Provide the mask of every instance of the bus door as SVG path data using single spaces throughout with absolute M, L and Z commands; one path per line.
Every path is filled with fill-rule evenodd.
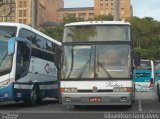
M 28 46 L 28 44 L 24 42 L 18 41 L 17 44 L 17 48 L 16 63 L 16 80 L 18 80 L 26 75 L 27 75 L 29 69 L 30 59 L 31 50 L 30 50 L 31 48 L 29 44 Z

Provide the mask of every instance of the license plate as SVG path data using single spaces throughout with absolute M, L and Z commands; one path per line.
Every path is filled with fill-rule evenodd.
M 101 101 L 101 97 L 90 97 L 89 100 L 91 102 L 100 102 Z

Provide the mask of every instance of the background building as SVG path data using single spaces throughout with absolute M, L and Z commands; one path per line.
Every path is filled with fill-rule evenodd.
M 32 0 L 16 0 L 16 22 L 27 24 L 32 24 L 32 20 L 35 20 L 36 22 L 36 27 L 38 27 L 46 22 L 50 22 L 50 21 L 54 22 L 58 22 L 59 20 L 58 9 L 62 8 L 63 6 L 64 8 L 64 4 L 63 0 L 34 0 L 36 1 Z M 35 18 L 35 19 L 33 18 L 34 16 Z M 33 5 L 35 6 L 32 6 Z
M 94 9 L 95 7 L 94 11 L 95 15 L 114 15 L 114 0 L 94 0 Z M 131 5 L 130 0 L 120 0 L 120 18 L 122 19 L 131 17 Z
M 64 1 L 62 0 L 1 0 L 0 3 L 0 21 L 3 22 L 14 22 L 23 23 L 29 25 L 31 25 L 33 20 L 35 21 L 37 27 L 38 27 L 44 23 L 47 22 L 59 22 L 59 15 L 58 11 L 60 8 L 64 8 Z M 36 18 L 33 18 L 34 17 Z
M 1 0 L 0 3 L 0 21 L 11 22 L 16 22 L 23 23 L 29 25 L 33 25 L 33 21 L 36 27 L 38 27 L 43 24 L 48 23 L 54 24 L 63 21 L 63 16 L 68 15 L 72 15 L 76 17 L 82 18 L 85 20 L 87 20 L 93 18 L 94 16 L 105 15 L 114 15 L 114 0 L 94 0 L 94 7 L 90 7 L 72 8 L 64 8 L 64 1 L 62 0 Z M 132 16 L 132 9 L 131 5 L 130 0 L 120 0 L 120 17 L 121 19 L 128 18 Z
M 15 0 L 0 0 L 0 22 L 6 21 L 7 22 L 15 22 L 15 14 L 16 10 L 15 12 L 16 3 L 15 5 Z
M 59 14 L 58 10 L 62 8 L 64 8 L 64 1 L 62 0 L 44 0 L 45 2 L 45 8 L 46 6 L 45 15 L 45 21 L 48 22 L 59 22 Z
M 32 0 L 16 0 L 16 17 L 15 22 L 27 24 L 31 24 L 32 20 L 31 21 L 32 17 L 32 13 L 31 15 L 32 11 L 32 8 L 31 3 L 32 5 Z
M 85 20 L 87 20 L 94 17 L 94 7 L 82 7 L 80 8 L 63 8 L 59 9 L 59 20 L 62 21 L 63 21 L 63 16 L 69 15 L 81 18 Z
M 92 8 L 88 7 L 84 8 L 64 8 L 59 10 L 60 14 L 59 12 L 60 21 L 62 21 L 63 16 L 67 14 L 73 15 L 77 17 L 82 17 L 83 15 L 85 20 L 86 20 L 92 17 L 93 18 L 94 16 L 105 15 L 114 15 L 114 0 L 94 0 L 94 7 Z M 130 18 L 132 14 L 132 9 L 131 5 L 130 0 L 120 0 L 120 18 L 123 19 Z

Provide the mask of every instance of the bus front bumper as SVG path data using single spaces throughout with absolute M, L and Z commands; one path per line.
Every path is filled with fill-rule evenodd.
M 62 104 L 65 105 L 132 105 L 132 103 L 134 99 L 134 94 L 129 92 L 125 92 L 127 93 L 65 93 L 61 94 L 62 98 Z
M 13 83 L 12 83 L 9 85 L 4 87 L 0 87 L 0 102 L 5 101 L 9 101 L 13 100 Z

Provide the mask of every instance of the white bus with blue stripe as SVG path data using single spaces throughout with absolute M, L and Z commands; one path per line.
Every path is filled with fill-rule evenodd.
M 0 23 L 0 49 L 1 47 L 0 54 L 0 101 L 22 101 L 27 104 L 34 105 L 37 103 L 41 102 L 43 98 L 50 97 L 54 97 L 59 98 L 59 86 L 58 75 L 60 56 L 61 43 L 32 28 L 28 26 L 22 24 L 16 23 Z

